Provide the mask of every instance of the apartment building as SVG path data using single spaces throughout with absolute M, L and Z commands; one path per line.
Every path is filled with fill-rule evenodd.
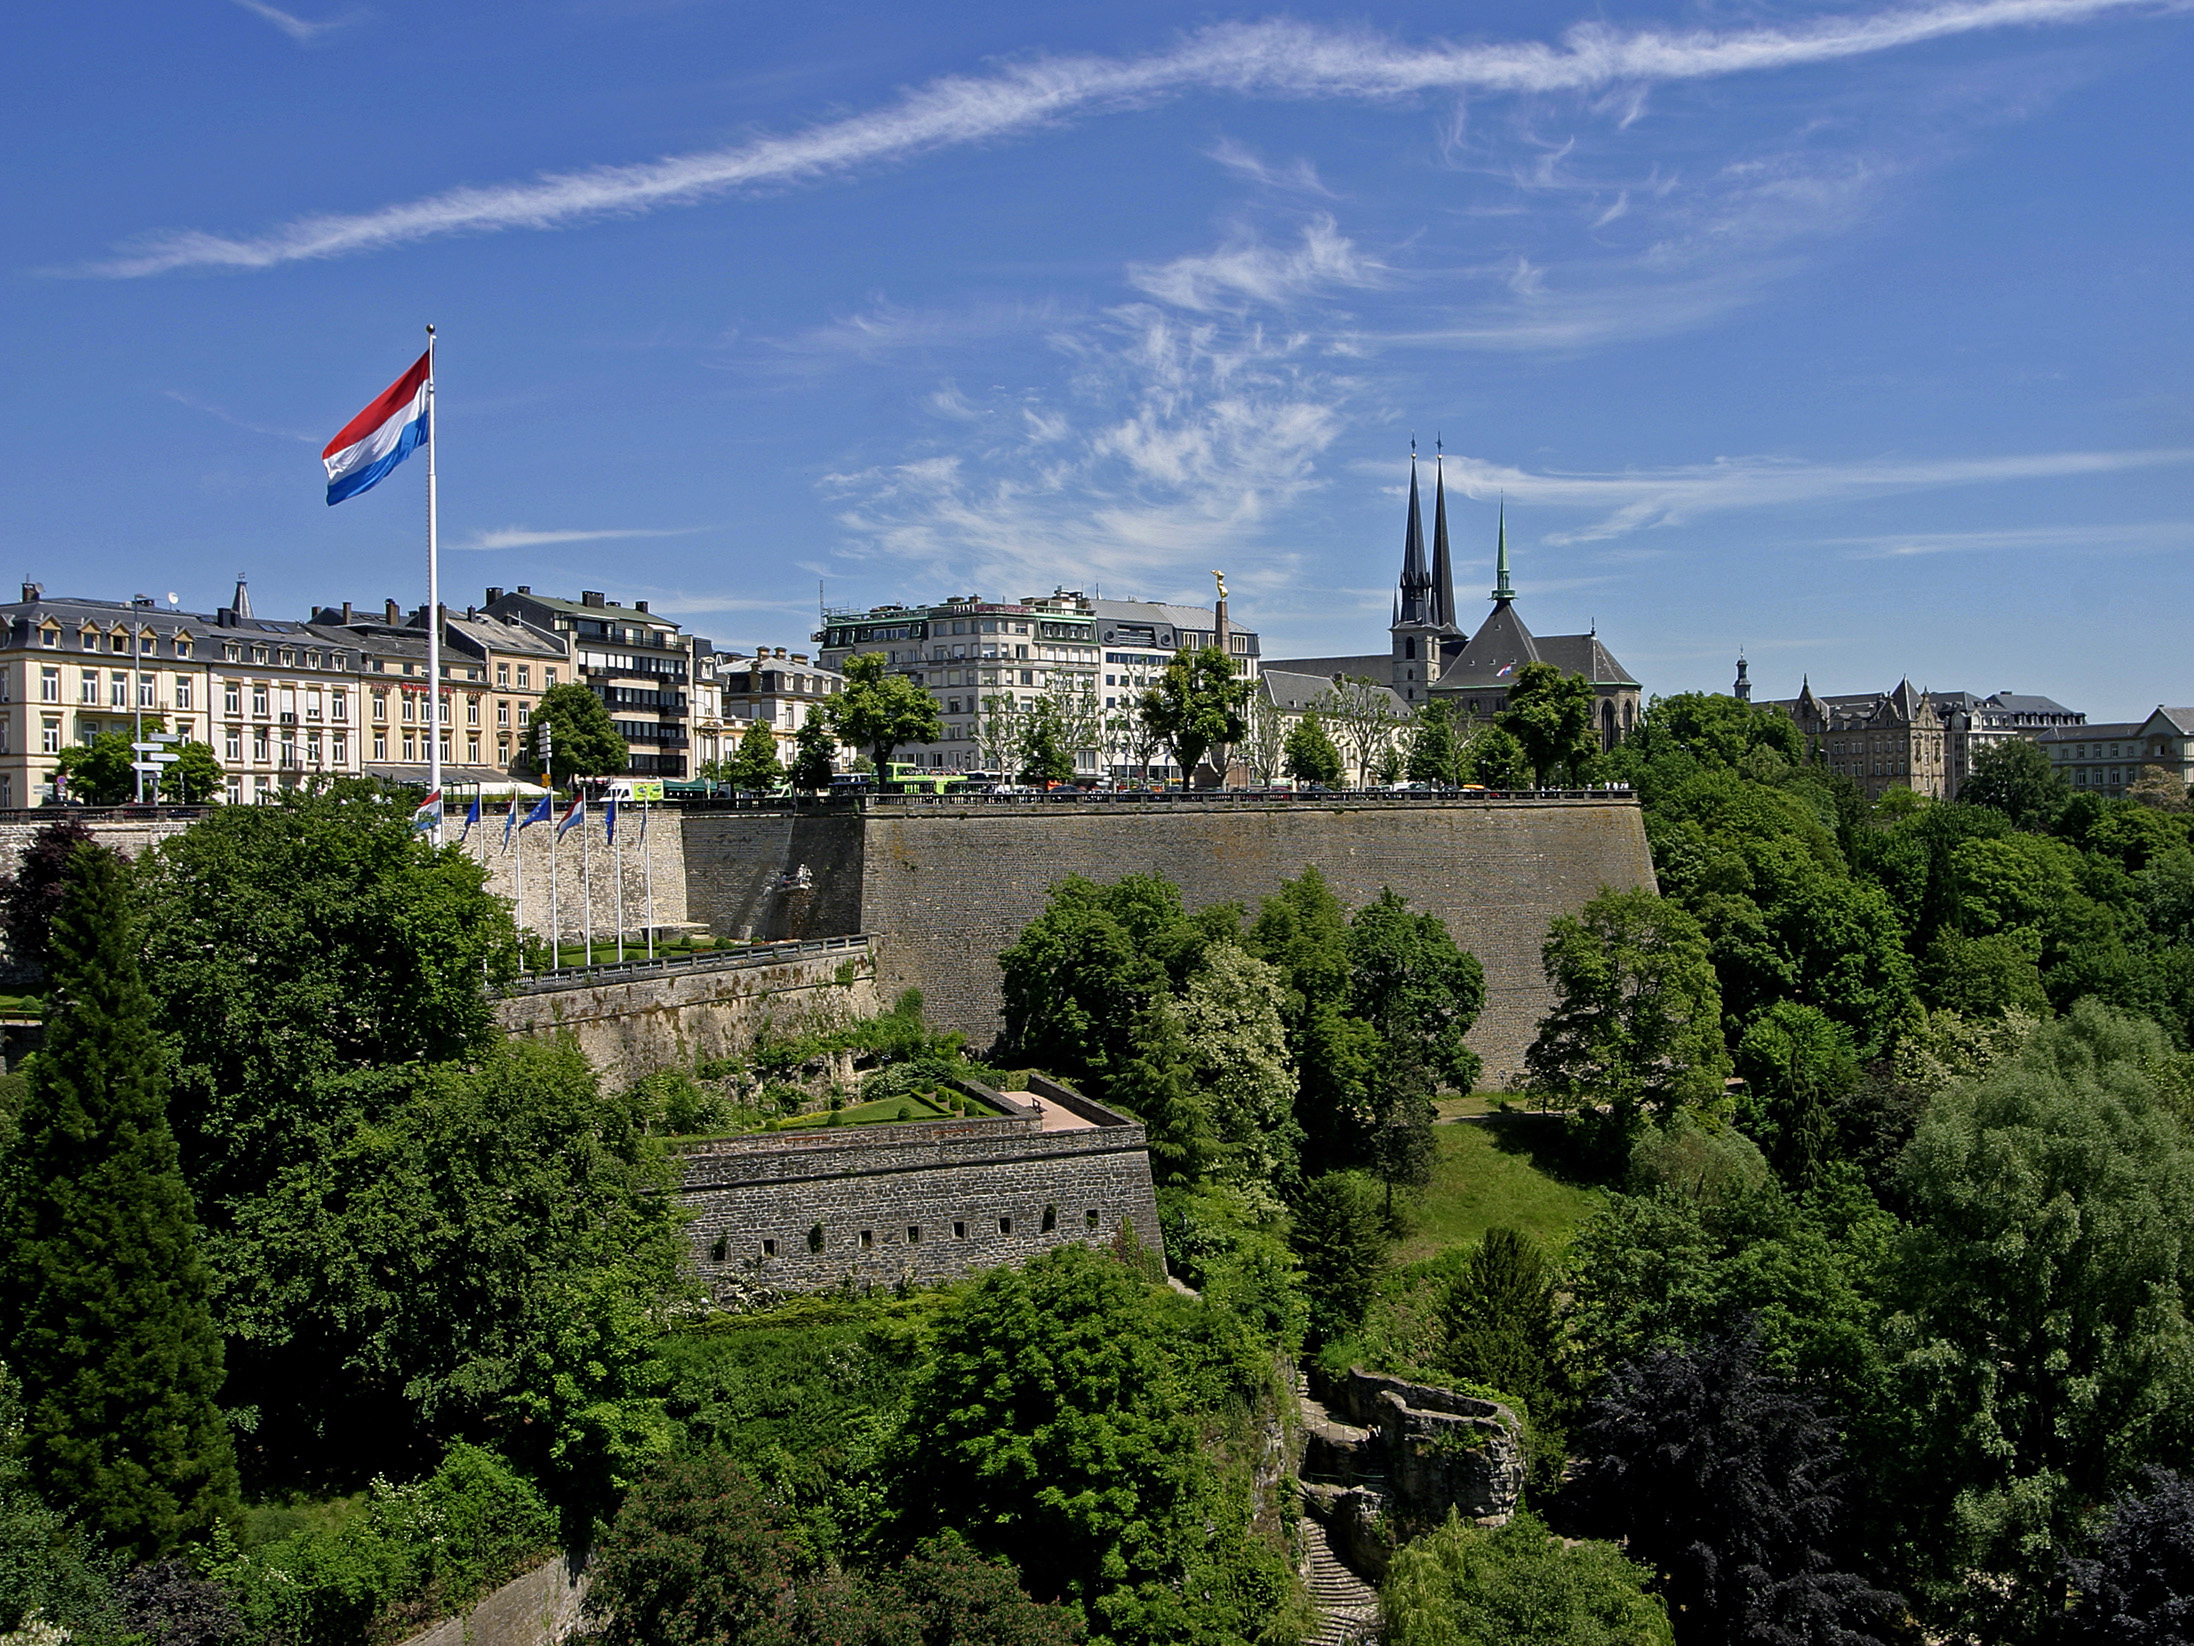
M 59 754 L 70 744 L 88 744 L 104 733 L 165 729 L 199 742 L 208 738 L 208 635 L 213 623 L 203 615 L 163 608 L 144 595 L 127 602 L 74 598 L 47 599 L 40 584 L 25 583 L 20 602 L 4 608 L 4 632 L 0 632 L 0 809 L 33 806 L 51 798 Z
M 575 678 L 571 650 L 566 639 L 470 608 L 461 614 L 442 610 L 442 757 L 446 784 L 494 783 L 516 774 L 534 707 L 544 691 Z M 423 784 L 428 776 L 426 741 L 426 619 L 423 605 L 405 614 L 390 600 L 376 619 L 347 604 L 315 610 L 315 624 L 354 635 L 363 655 L 362 672 L 368 676 L 365 771 L 394 781 Z
M 623 606 L 600 591 L 583 591 L 577 601 L 539 595 L 526 585 L 512 591 L 488 588 L 483 610 L 489 617 L 530 628 L 570 648 L 575 678 L 600 696 L 629 748 L 628 774 L 677 779 L 690 774 L 692 743 L 692 686 L 695 660 L 712 654 L 708 640 L 686 636 L 680 624 L 651 613 L 647 600 Z
M 790 652 L 784 647 L 758 647 L 752 656 L 733 650 L 712 653 L 698 689 L 701 700 L 695 731 L 700 766 L 731 758 L 748 727 L 758 720 L 770 727 L 776 740 L 779 760 L 790 767 L 798 731 L 812 710 L 843 689 L 844 675 L 822 667 L 806 652 Z M 838 759 L 848 752 L 838 748 Z
M 864 610 L 825 610 L 823 627 L 814 634 L 825 669 L 842 672 L 848 657 L 880 652 L 892 670 L 935 698 L 947 734 L 942 742 L 901 751 L 911 763 L 949 770 L 1000 769 L 1010 742 L 1011 719 L 1042 693 L 1070 707 L 1067 718 L 1085 742 L 1073 752 L 1078 772 L 1090 776 L 1126 771 L 1127 761 L 1105 722 L 1121 714 L 1181 648 L 1211 645 L 1220 634 L 1240 673 L 1255 677 L 1258 636 L 1227 624 L 1224 610 L 1139 601 L 1102 600 L 1058 587 L 1051 595 L 994 603 L 972 594 L 928 606 L 883 605 Z
M 2158 707 L 2143 721 L 2052 726 L 2038 732 L 2034 737 L 2073 792 L 2123 796 L 2145 770 L 2154 770 L 2183 785 L 2194 782 L 2194 707 Z

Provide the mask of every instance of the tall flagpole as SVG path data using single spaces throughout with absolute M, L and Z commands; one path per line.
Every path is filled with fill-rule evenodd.
M 442 785 L 441 737 L 443 704 L 440 663 L 437 492 L 436 453 L 438 437 L 435 414 L 435 327 L 427 326 L 429 367 L 426 386 L 427 446 L 428 583 L 426 612 L 429 726 L 428 730 L 429 792 L 438 796 Z M 435 847 L 441 844 L 442 808 L 438 800 L 430 834 Z
M 616 883 L 615 909 L 617 930 L 616 947 L 617 960 L 621 964 L 624 960 L 625 935 L 624 928 L 622 848 L 616 847 L 613 835 L 609 841 L 612 858 L 612 868 Z
M 594 964 L 592 954 L 594 943 L 593 907 L 591 888 L 591 859 L 588 820 L 582 810 L 580 821 L 582 845 L 582 891 L 585 907 L 583 928 L 586 958 L 582 964 L 590 967 Z
M 550 925 L 551 929 L 551 972 L 560 969 L 561 932 L 558 891 L 561 827 L 552 823 L 551 847 Z
M 525 914 L 523 876 L 523 834 L 516 829 L 514 817 L 509 835 L 515 854 L 513 869 L 515 884 L 515 922 L 519 930 L 521 947 L 521 963 L 523 959 L 523 932 L 525 928 Z M 518 802 L 514 783 L 510 803 L 514 815 Z
M 655 925 L 652 880 L 652 858 L 648 834 L 650 814 L 650 804 L 643 800 L 640 846 L 643 863 L 646 909 L 648 958 L 652 961 L 655 957 Z

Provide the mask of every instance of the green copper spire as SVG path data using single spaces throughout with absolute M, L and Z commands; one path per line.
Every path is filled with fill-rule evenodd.
M 1505 499 L 1500 510 L 1497 556 L 1497 580 L 1490 597 L 1497 601 L 1506 602 L 1515 599 L 1511 584 L 1505 537 Z

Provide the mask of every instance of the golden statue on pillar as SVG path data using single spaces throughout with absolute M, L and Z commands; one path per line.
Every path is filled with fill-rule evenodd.
M 1229 598 L 1224 575 L 1222 571 L 1215 569 L 1211 572 L 1215 580 L 1218 600 L 1224 601 Z

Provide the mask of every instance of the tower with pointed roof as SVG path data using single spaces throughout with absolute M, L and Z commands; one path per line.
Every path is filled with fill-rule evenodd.
M 1548 662 L 1566 673 L 1584 675 L 1594 690 L 1596 724 L 1602 749 L 1612 748 L 1634 728 L 1640 708 L 1640 686 L 1599 639 L 1596 629 L 1583 635 L 1535 636 L 1518 612 L 1506 538 L 1504 501 L 1497 519 L 1495 584 L 1490 592 L 1493 608 L 1436 679 L 1431 689 L 1433 697 L 1452 703 L 1465 722 L 1484 722 L 1506 707 L 1508 694 L 1522 666 Z
M 1461 651 L 1464 637 L 1456 622 L 1441 456 L 1436 450 L 1435 504 L 1431 559 L 1427 562 L 1415 447 L 1413 440 L 1401 573 L 1390 626 L 1393 689 L 1409 704 L 1423 703 L 1446 664 Z

